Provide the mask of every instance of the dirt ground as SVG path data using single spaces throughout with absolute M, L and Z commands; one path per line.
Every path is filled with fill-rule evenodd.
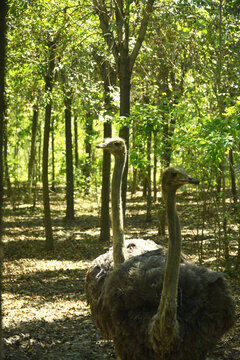
M 54 236 L 56 243 L 54 252 L 45 251 L 44 231 L 41 202 L 37 203 L 35 209 L 20 197 L 14 205 L 5 201 L 4 221 L 5 225 L 4 243 L 5 261 L 4 270 L 3 319 L 4 331 L 5 359 L 20 360 L 28 359 L 65 360 L 116 359 L 111 342 L 106 342 L 96 328 L 92 320 L 89 307 L 86 302 L 84 291 L 84 279 L 87 268 L 94 258 L 105 251 L 110 245 L 99 241 L 99 208 L 98 203 L 89 199 L 80 199 L 76 201 L 76 220 L 72 223 L 67 223 L 64 219 L 64 195 L 60 192 L 51 195 L 51 203 Z M 153 211 L 153 220 L 150 224 L 145 221 L 145 203 L 141 197 L 136 197 L 128 200 L 128 208 L 125 233 L 127 238 L 136 237 L 149 238 L 155 241 L 166 243 L 166 239 L 158 237 L 156 211 Z M 209 359 L 214 360 L 240 360 L 240 290 L 239 277 L 235 276 L 230 279 L 236 304 L 237 320 L 235 327 L 223 338 Z M 188 242 L 193 233 L 194 221 L 190 221 L 191 211 L 186 218 L 187 222 L 182 220 L 183 232 L 183 247 L 192 254 L 191 260 L 196 261 L 194 254 L 195 245 Z M 209 256 L 206 256 L 206 263 L 210 264 Z

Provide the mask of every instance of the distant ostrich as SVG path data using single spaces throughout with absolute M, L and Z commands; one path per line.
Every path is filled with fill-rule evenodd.
M 160 255 L 166 256 L 166 249 L 162 248 L 161 246 L 150 240 L 137 239 L 125 240 L 124 236 L 123 215 L 122 211 L 121 190 L 122 176 L 127 154 L 127 150 L 125 142 L 122 138 L 109 138 L 97 147 L 110 152 L 110 153 L 114 155 L 115 161 L 114 169 L 112 177 L 111 196 L 111 201 L 113 241 L 113 248 L 110 248 L 105 254 L 101 255 L 94 260 L 88 269 L 85 281 L 85 285 L 87 300 L 90 305 L 91 311 L 95 321 L 102 315 L 98 313 L 97 306 L 102 290 L 103 285 L 107 276 L 112 270 L 117 268 L 121 263 L 133 256 L 139 255 L 149 250 L 159 249 Z
M 179 219 L 176 211 L 175 202 L 176 189 L 187 183 L 198 184 L 199 181 L 188 176 L 184 171 L 174 167 L 170 167 L 163 172 L 162 185 L 163 195 L 166 206 L 169 233 L 168 252 L 167 261 L 164 256 L 159 256 L 159 250 L 150 251 L 124 262 L 106 278 L 97 307 L 98 316 L 97 323 L 106 337 L 113 339 L 116 352 L 119 360 L 204 360 L 209 352 L 213 349 L 220 337 L 234 325 L 234 305 L 227 282 L 223 274 L 216 272 L 188 263 L 180 264 L 181 252 L 181 235 Z

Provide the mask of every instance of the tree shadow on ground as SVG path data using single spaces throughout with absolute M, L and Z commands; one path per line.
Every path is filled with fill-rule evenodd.
M 17 326 L 12 326 L 4 329 L 5 345 L 5 359 L 19 360 L 31 359 L 42 360 L 89 360 L 93 358 L 99 360 L 108 359 L 116 359 L 111 344 L 103 342 L 101 335 L 96 329 L 89 314 L 89 310 L 86 305 L 84 291 L 84 279 L 86 271 L 87 262 L 104 252 L 109 247 L 108 243 L 100 242 L 97 235 L 98 217 L 90 213 L 78 216 L 73 223 L 65 221 L 63 217 L 64 207 L 54 210 L 53 225 L 56 242 L 55 252 L 46 252 L 45 247 L 43 218 L 40 210 L 33 211 L 26 206 L 13 211 L 7 211 L 6 226 L 6 236 L 7 240 L 4 244 L 5 260 L 15 267 L 15 272 L 6 273 L 5 290 L 18 301 L 11 300 L 11 306 L 15 306 L 18 314 L 22 311 L 21 304 L 26 303 L 27 321 L 21 323 Z M 131 202 L 130 200 L 127 209 L 127 222 L 130 226 L 128 230 L 134 228 L 134 232 L 139 232 L 140 237 L 158 239 L 156 220 L 157 203 L 153 209 L 153 222 L 150 226 L 145 220 L 146 212 L 146 206 L 143 198 L 138 197 Z M 238 338 L 239 330 L 239 321 L 233 330 L 236 341 L 229 346 L 226 341 L 221 343 L 210 359 L 217 360 L 240 360 L 240 355 Z M 25 266 L 38 264 L 42 266 L 41 261 L 34 260 L 58 260 L 63 261 L 61 269 L 52 270 L 52 262 L 45 262 L 46 268 L 38 269 L 29 274 L 19 272 L 19 263 Z M 56 306 L 59 301 L 65 309 L 65 315 L 58 319 L 52 321 L 46 314 L 45 320 L 37 320 L 33 315 L 46 305 L 51 305 L 48 309 L 49 313 L 59 317 Z M 182 209 L 181 194 L 178 206 L 183 227 L 193 224 L 194 213 L 193 209 L 197 211 L 197 203 L 191 204 L 191 209 Z M 68 300 L 81 302 L 80 309 L 73 309 L 71 317 L 67 305 L 72 302 Z M 8 322 L 15 321 L 10 317 L 15 315 L 15 311 L 9 311 Z M 32 314 L 27 310 L 35 306 L 35 310 Z M 151 229 L 149 237 L 146 228 Z M 186 195 L 183 201 L 187 201 Z M 65 260 L 70 262 L 66 265 Z M 81 261 L 84 265 L 80 267 Z M 74 269 L 70 268 L 74 264 Z M 78 311 L 80 315 L 76 315 Z
M 72 238 L 78 234 L 76 233 L 69 238 L 65 240 L 56 241 L 54 251 L 47 251 L 45 248 L 45 244 L 46 244 L 44 240 L 28 240 L 30 239 L 23 240 L 9 241 L 4 243 L 4 250 L 5 260 L 13 260 L 29 258 L 29 259 L 60 260 L 70 260 L 74 261 L 85 260 L 91 260 L 93 259 L 103 252 L 109 247 L 109 243 L 100 242 L 96 236 L 92 236 L 88 234 L 81 234 L 81 240 L 77 240 Z
M 13 277 L 7 279 L 5 282 L 4 288 L 6 292 L 14 294 L 16 299 L 26 296 L 37 297 L 35 303 L 39 302 L 42 303 L 45 301 L 51 302 L 57 299 L 66 300 L 85 300 L 84 277 L 85 279 L 86 269 L 60 269 L 58 270 L 46 270 L 34 272 Z M 41 299 L 37 300 L 39 296 Z
M 13 229 L 17 228 L 22 234 L 26 233 L 29 229 L 33 229 L 44 228 L 44 220 L 42 216 L 26 215 L 23 214 L 23 210 L 16 214 L 13 210 L 8 216 L 8 220 L 4 220 L 4 225 L 5 231 L 10 231 Z M 99 226 L 99 221 L 98 216 L 92 215 L 79 215 L 81 216 L 75 217 L 73 221 L 67 221 L 65 217 L 52 217 L 52 224 L 53 228 L 59 228 L 74 229 L 74 228 L 82 230 L 90 229 Z M 16 216 L 18 220 L 16 225 Z
M 17 327 L 4 329 L 4 344 L 5 360 L 23 360 L 27 359 L 38 360 L 89 360 L 92 358 L 99 360 L 105 359 L 110 360 L 116 359 L 113 349 L 112 344 L 104 341 L 92 321 L 90 315 L 68 318 L 68 317 L 50 322 L 44 320 L 40 320 L 22 323 Z

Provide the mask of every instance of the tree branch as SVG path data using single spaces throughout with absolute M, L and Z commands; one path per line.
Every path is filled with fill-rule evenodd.
M 123 25 L 124 21 L 123 10 L 123 4 L 122 0 L 115 0 L 115 12 L 117 28 L 118 44 L 120 46 L 121 46 L 123 38 Z
M 147 28 L 150 15 L 153 9 L 153 5 L 155 0 L 148 0 L 144 13 L 141 24 L 136 42 L 132 52 L 130 56 L 130 67 L 131 71 L 132 71 L 134 64 L 135 61 L 138 54 L 143 41 L 146 33 Z
M 102 30 L 104 38 L 110 51 L 112 51 L 116 64 L 118 65 L 119 56 L 119 52 L 118 47 L 115 40 L 113 32 L 110 29 L 110 19 L 106 6 L 105 2 L 101 0 L 93 0 L 94 7 L 99 17 L 100 22 L 100 26 Z

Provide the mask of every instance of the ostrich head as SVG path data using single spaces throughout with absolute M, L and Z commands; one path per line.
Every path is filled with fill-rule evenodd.
M 108 138 L 104 140 L 104 142 L 96 146 L 99 148 L 101 148 L 108 151 L 115 156 L 119 156 L 125 154 L 126 154 L 127 148 L 126 150 L 126 145 L 124 139 L 115 137 L 117 138 Z
M 162 183 L 163 193 L 164 191 L 168 191 L 170 190 L 175 191 L 180 187 L 183 185 L 188 183 L 193 184 L 199 184 L 199 180 L 191 177 L 184 170 L 177 167 L 168 167 L 163 173 L 162 179 Z

